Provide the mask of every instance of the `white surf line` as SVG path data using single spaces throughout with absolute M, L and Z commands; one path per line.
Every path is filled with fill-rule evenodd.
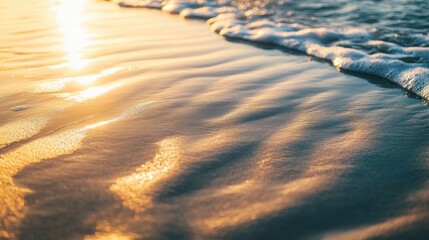
M 374 39 L 372 31 L 358 28 L 350 29 L 323 28 L 309 27 L 298 24 L 278 24 L 264 19 L 248 22 L 236 18 L 239 11 L 238 7 L 228 7 L 217 5 L 204 4 L 204 2 L 172 1 L 147 0 L 142 1 L 111 0 L 120 6 L 129 7 L 156 8 L 168 13 L 177 14 L 186 18 L 195 18 L 206 19 L 212 31 L 226 38 L 237 39 L 257 43 L 270 44 L 306 54 L 329 62 L 336 68 L 363 74 L 367 74 L 388 80 L 413 93 L 425 99 L 429 99 L 429 86 L 428 82 L 429 70 L 424 63 L 412 64 L 402 61 L 403 56 L 422 58 L 427 56 L 427 48 L 415 46 L 411 47 L 401 47 L 394 43 Z M 388 46 L 402 54 L 370 54 L 357 49 L 333 45 L 333 43 L 339 43 L 341 39 L 355 40 L 363 41 L 372 46 Z M 330 45 L 322 44 L 326 42 L 335 41 Z
M 31 190 L 14 185 L 13 177 L 23 169 L 30 165 L 61 156 L 71 154 L 79 148 L 88 131 L 92 129 L 130 117 L 136 117 L 151 104 L 150 100 L 136 105 L 126 112 L 117 117 L 81 128 L 59 132 L 28 142 L 13 150 L 4 154 L 0 155 L 0 197 L 0 230 L 0 237 L 10 239 L 16 238 L 15 234 L 19 226 L 20 221 L 25 217 L 24 209 L 25 205 L 25 196 Z

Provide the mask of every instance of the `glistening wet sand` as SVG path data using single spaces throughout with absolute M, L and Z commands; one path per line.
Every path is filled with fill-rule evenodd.
M 189 21 L 156 11 L 137 9 L 122 9 L 105 1 L 19 1 L 0 1 L 0 7 L 6 14 L 0 14 L 0 189 L 0 238 L 11 239 L 300 239 L 360 239 L 380 237 L 424 239 L 429 233 L 428 153 L 429 112 L 419 99 L 404 96 L 401 89 L 386 81 L 346 75 L 304 56 L 227 41 L 209 31 L 201 21 Z

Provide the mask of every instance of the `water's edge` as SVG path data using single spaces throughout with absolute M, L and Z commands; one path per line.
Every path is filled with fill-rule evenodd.
M 391 40 L 381 40 L 374 31 L 356 28 L 346 29 L 322 27 L 306 27 L 296 23 L 279 23 L 264 18 L 253 20 L 245 20 L 238 18 L 243 14 L 237 7 L 207 2 L 198 3 L 191 1 L 163 1 L 151 0 L 149 1 L 113 1 L 122 7 L 132 7 L 157 9 L 174 14 L 178 14 L 186 18 L 205 20 L 210 26 L 211 30 L 228 39 L 235 39 L 258 43 L 270 44 L 302 53 L 328 62 L 338 69 L 382 78 L 397 84 L 404 89 L 408 90 L 424 99 L 429 99 L 429 71 L 428 67 L 429 57 L 429 50 L 426 46 L 429 37 L 422 35 L 412 35 L 418 43 L 404 46 L 409 43 L 396 43 Z M 250 15 L 262 16 L 271 14 L 267 9 L 254 11 Z

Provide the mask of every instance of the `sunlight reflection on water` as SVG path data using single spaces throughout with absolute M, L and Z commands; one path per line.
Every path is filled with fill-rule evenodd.
M 88 100 L 93 99 L 112 90 L 113 89 L 122 85 L 123 84 L 119 82 L 117 83 L 111 84 L 107 86 L 101 87 L 94 87 L 75 93 L 62 93 L 57 95 L 58 97 L 63 98 L 66 100 L 69 100 L 79 102 L 83 102 Z
M 111 75 L 124 70 L 126 67 L 115 67 L 109 68 L 104 70 L 99 73 L 91 75 L 87 75 L 78 77 L 63 78 L 58 80 L 52 81 L 44 82 L 38 85 L 34 91 L 36 93 L 49 93 L 60 92 L 66 88 L 70 85 L 74 85 L 78 84 L 80 88 L 82 88 L 92 84 L 101 78 Z
M 63 35 L 62 39 L 64 48 L 64 50 L 67 54 L 67 61 L 68 61 L 65 65 L 73 69 L 78 70 L 84 68 L 88 62 L 83 59 L 83 51 L 85 47 L 89 44 L 89 40 L 87 35 L 87 31 L 82 25 L 85 19 L 82 13 L 85 4 L 85 0 L 61 0 L 58 6 L 54 8 L 56 15 L 56 19 L 58 26 L 59 32 Z
M 116 117 L 89 125 L 85 127 L 53 134 L 26 143 L 15 149 L 4 154 L 0 155 L 0 239 L 14 239 L 16 230 L 25 214 L 24 210 L 25 206 L 24 196 L 31 190 L 17 186 L 12 178 L 23 169 L 29 165 L 58 157 L 72 153 L 80 148 L 82 142 L 88 131 L 130 117 L 138 116 L 138 114 L 147 109 L 151 102 L 143 102 L 138 104 Z M 117 233 L 111 233 L 110 237 L 103 235 L 103 239 L 123 239 L 118 237 Z
M 137 212 L 142 212 L 153 206 L 153 198 L 152 194 L 156 187 L 164 181 L 168 180 L 178 172 L 180 165 L 179 163 L 181 158 L 180 142 L 178 138 L 168 138 L 158 143 L 159 151 L 155 156 L 153 160 L 145 163 L 135 170 L 135 172 L 122 178 L 117 179 L 114 185 L 112 185 L 110 189 L 121 197 L 125 206 Z
M 187 239 L 239 239 L 236 234 L 243 234 L 242 239 L 264 239 L 259 230 L 295 238 L 306 235 L 339 239 L 346 239 L 383 236 L 407 227 L 422 226 L 428 215 L 422 212 L 428 201 L 427 185 L 420 187 L 419 163 L 411 153 L 407 165 L 400 159 L 406 150 L 421 149 L 428 115 L 406 99 L 397 101 L 397 89 L 380 87 L 353 77 L 346 77 L 316 61 L 307 62 L 300 56 L 287 56 L 282 52 L 262 50 L 236 43 L 225 43 L 205 33 L 206 27 L 192 21 L 178 23 L 168 16 L 158 17 L 156 12 L 118 9 L 103 1 L 76 0 L 48 0 L 49 6 L 48 25 L 42 27 L 27 13 L 34 26 L 22 21 L 28 31 L 17 37 L 25 46 L 38 44 L 48 53 L 32 54 L 30 59 L 42 67 L 28 70 L 26 54 L 11 54 L 10 64 L 24 65 L 2 75 L 17 74 L 12 80 L 5 76 L 0 90 L 3 121 L 0 126 L 0 237 L 17 236 L 22 239 L 42 238 L 65 239 L 71 236 L 82 239 L 167 239 L 172 237 Z M 395 199 L 411 196 L 414 201 L 407 205 L 393 201 L 389 194 L 392 186 L 396 187 Z M 353 218 L 357 212 L 369 212 L 378 218 Z M 400 176 L 412 176 L 410 183 L 403 180 Z M 46 33 L 46 41 L 36 37 Z M 18 86 L 10 91 L 9 83 Z M 26 111 L 12 110 L 15 106 Z M 47 69 L 49 64 L 59 64 Z
M 2 196 L 0 199 L 0 228 L 3 229 L 0 233 L 0 238 L 15 238 L 13 233 L 21 220 L 24 216 L 24 209 L 25 205 L 24 198 L 25 194 L 30 190 L 17 186 L 12 179 L 15 175 L 27 166 L 45 160 L 72 153 L 79 148 L 81 142 L 84 137 L 84 131 L 66 131 L 35 140 L 23 145 L 15 150 L 2 155 L 0 155 L 0 195 Z

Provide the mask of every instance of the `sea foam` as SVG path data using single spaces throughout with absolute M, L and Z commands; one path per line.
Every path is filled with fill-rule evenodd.
M 178 14 L 186 18 L 205 19 L 210 26 L 211 30 L 227 38 L 274 45 L 306 54 L 329 62 L 337 68 L 387 79 L 424 98 L 429 99 L 429 36 L 422 34 L 410 34 L 402 36 L 390 32 L 384 33 L 372 28 L 348 27 L 321 27 L 309 26 L 296 22 L 286 21 L 282 18 L 278 17 L 279 13 L 268 1 L 229 1 L 173 0 L 162 1 L 156 0 L 115 1 L 122 7 L 132 7 L 155 8 L 169 13 Z

